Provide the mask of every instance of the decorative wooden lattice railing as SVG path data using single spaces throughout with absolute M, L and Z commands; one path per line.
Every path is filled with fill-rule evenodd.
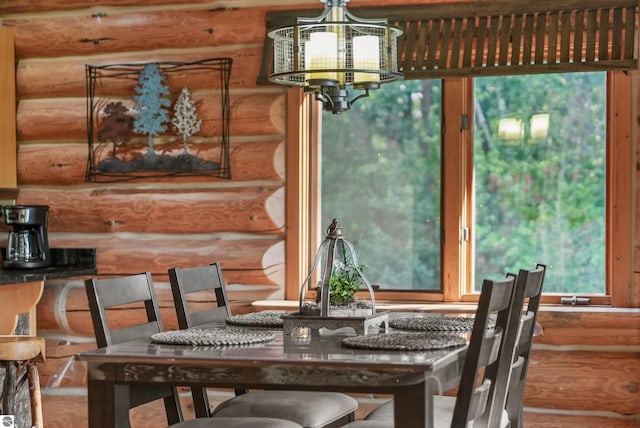
M 473 2 L 432 4 L 420 6 L 353 8 L 352 13 L 363 18 L 386 17 L 393 24 L 405 30 L 398 47 L 399 67 L 407 79 L 418 79 L 443 77 L 621 69 L 632 69 L 638 66 L 638 14 L 640 7 L 637 0 L 595 0 L 533 1 L 511 0 L 492 1 L 482 0 Z M 313 14 L 307 11 L 270 12 L 267 17 L 267 27 L 293 24 L 296 16 Z M 259 82 L 265 82 L 271 62 L 271 47 L 266 39 L 263 66 Z

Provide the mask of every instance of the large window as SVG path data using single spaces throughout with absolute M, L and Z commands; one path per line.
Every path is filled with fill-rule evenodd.
M 508 271 L 542 262 L 548 265 L 545 292 L 605 294 L 606 82 L 606 72 L 595 72 L 476 78 L 474 82 L 474 185 L 475 193 L 474 214 L 474 254 L 475 290 L 479 290 L 483 276 Z
M 322 118 L 321 169 L 321 216 L 323 225 L 329 225 L 334 217 L 341 222 L 347 239 L 354 244 L 360 263 L 366 266 L 365 272 L 371 281 L 385 289 L 440 290 L 440 255 L 441 141 L 440 133 L 442 84 L 439 80 L 423 81 L 415 80 L 392 83 L 372 92 L 370 98 L 355 103 L 350 111 L 340 115 L 324 113 Z
M 480 280 L 540 262 L 550 266 L 545 284 L 547 293 L 609 295 L 611 278 L 607 274 L 607 260 L 611 260 L 612 245 L 607 246 L 607 229 L 611 235 L 613 221 L 605 198 L 620 197 L 606 193 L 614 174 L 607 167 L 614 134 L 605 127 L 614 114 L 608 110 L 605 72 L 475 78 L 471 98 L 449 102 L 461 105 L 459 129 L 444 126 L 443 106 L 461 93 L 449 93 L 440 80 L 404 81 L 385 85 L 341 115 L 322 113 L 320 144 L 314 147 L 321 156 L 318 185 L 320 209 L 314 227 L 326 227 L 334 217 L 341 221 L 347 238 L 352 241 L 371 281 L 401 300 L 407 291 L 424 291 L 425 300 L 461 300 L 465 294 L 472 295 Z M 460 244 L 461 251 L 453 256 L 444 250 L 445 237 Z M 447 223 L 441 216 L 445 205 L 460 221 Z M 446 186 L 447 178 L 472 191 L 466 192 Z M 455 282 L 446 279 L 450 270 L 461 273 Z M 465 146 L 463 131 L 469 124 L 470 143 Z M 446 144 L 459 144 L 464 149 L 451 151 Z M 453 213 L 450 207 L 464 207 Z

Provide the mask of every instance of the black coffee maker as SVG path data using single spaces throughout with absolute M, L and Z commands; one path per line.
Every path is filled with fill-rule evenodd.
M 48 213 L 49 207 L 44 205 L 25 206 L 21 205 L 2 206 L 4 223 L 13 228 L 9 233 L 7 247 L 3 267 L 9 269 L 43 268 L 52 265 L 47 233 Z

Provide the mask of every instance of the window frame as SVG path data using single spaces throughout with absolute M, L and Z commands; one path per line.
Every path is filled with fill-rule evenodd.
M 474 241 L 473 220 L 473 77 L 443 79 L 442 123 L 443 164 L 441 241 L 441 291 L 377 291 L 376 298 L 381 301 L 406 302 L 437 302 L 442 303 L 477 302 L 478 293 L 472 291 L 472 245 Z M 591 299 L 590 305 L 621 307 L 640 307 L 640 294 L 633 282 L 633 192 L 635 151 L 632 142 L 635 138 L 633 94 L 637 91 L 636 72 L 607 71 L 607 123 L 606 228 L 606 282 L 604 295 L 579 294 Z M 287 171 L 286 200 L 287 232 L 285 250 L 285 299 L 298 299 L 300 286 L 313 261 L 320 239 L 322 228 L 319 224 L 318 193 L 320 170 L 319 159 L 321 123 L 321 110 L 311 96 L 306 96 L 298 87 L 288 90 L 287 105 Z M 571 294 L 545 294 L 542 302 L 546 304 L 561 304 L 561 297 L 571 297 Z M 462 230 L 466 227 L 470 230 L 467 240 L 462 240 Z M 463 127 L 463 116 L 469 125 Z

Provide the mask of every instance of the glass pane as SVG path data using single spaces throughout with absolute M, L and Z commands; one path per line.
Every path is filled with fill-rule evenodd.
M 605 185 L 606 123 L 606 73 L 598 72 L 477 78 L 475 84 L 474 160 L 475 164 L 475 290 L 479 290 L 482 278 L 509 272 L 517 272 L 517 268 L 534 268 L 536 263 L 548 264 L 548 271 L 545 280 L 545 292 L 603 294 L 605 290 Z
M 359 263 L 366 266 L 365 273 L 372 284 L 379 284 L 383 289 L 406 290 L 440 290 L 440 224 L 441 154 L 440 131 L 441 109 L 441 81 L 403 81 L 386 84 L 370 93 L 370 97 L 357 101 L 350 110 L 340 115 L 324 112 L 322 117 L 321 216 L 323 229 L 336 217 L 342 225 L 345 236 L 355 247 Z

